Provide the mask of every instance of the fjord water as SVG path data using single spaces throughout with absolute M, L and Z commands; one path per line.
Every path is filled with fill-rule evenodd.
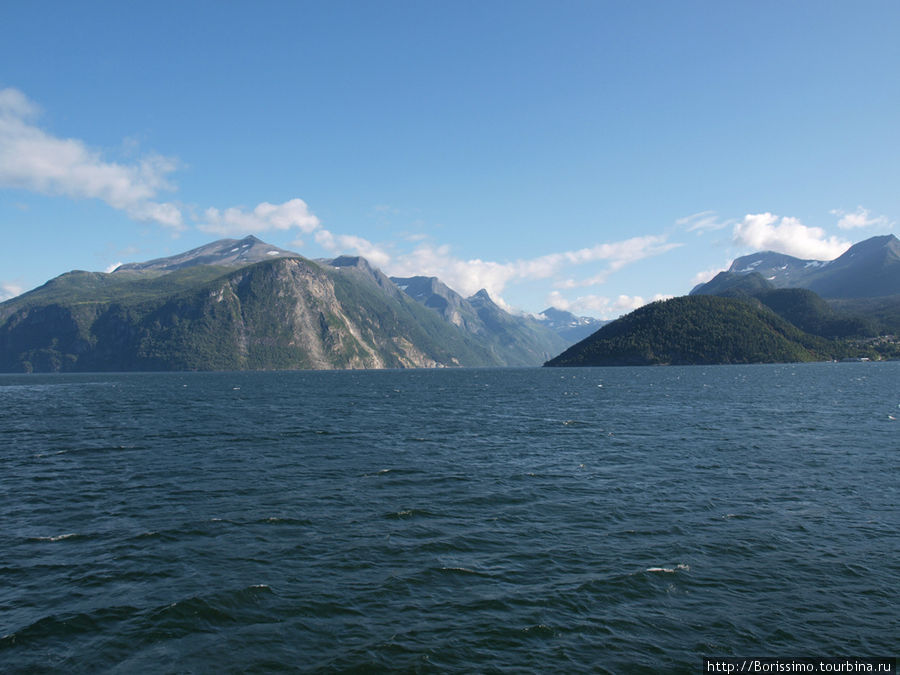
M 125 672 L 411 671 L 416 672 L 698 672 L 702 656 L 892 655 L 898 646 L 900 515 L 897 478 L 900 465 L 900 363 L 705 367 L 0 376 L 0 511 L 0 666 L 4 671 Z

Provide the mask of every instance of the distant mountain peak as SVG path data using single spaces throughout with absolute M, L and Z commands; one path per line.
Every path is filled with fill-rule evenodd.
M 221 239 L 176 255 L 151 260 L 146 262 L 126 263 L 117 267 L 114 273 L 126 271 L 171 271 L 199 265 L 211 265 L 231 267 L 239 267 L 279 257 L 298 257 L 297 253 L 279 248 L 262 241 L 253 235 L 249 235 L 241 239 Z
M 542 311 L 540 314 L 541 315 L 547 318 L 552 318 L 567 319 L 570 317 L 575 318 L 575 315 L 568 311 L 557 308 L 551 306 Z
M 775 288 L 807 288 L 826 298 L 881 297 L 900 294 L 900 241 L 892 234 L 870 237 L 853 245 L 838 258 L 828 261 L 802 259 L 770 251 L 755 253 L 735 259 L 727 273 L 732 276 L 751 275 L 756 274 Z M 726 283 L 732 286 L 739 285 L 739 281 L 720 276 L 692 290 L 691 294 L 719 294 Z
M 578 316 L 568 311 L 551 306 L 539 314 L 537 318 L 546 325 L 569 342 L 575 343 L 587 337 L 604 325 L 610 322 L 586 316 Z
M 354 267 L 371 268 L 371 266 L 365 258 L 361 256 L 341 255 L 329 261 L 332 267 Z

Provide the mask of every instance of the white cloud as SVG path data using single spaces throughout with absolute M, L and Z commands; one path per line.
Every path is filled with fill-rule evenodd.
M 798 219 L 790 217 L 781 217 L 768 213 L 746 215 L 743 220 L 734 226 L 733 236 L 736 243 L 761 251 L 770 250 L 805 259 L 828 260 L 836 258 L 849 248 L 851 244 L 834 236 L 828 237 L 822 228 L 805 226 Z
M 0 282 L 0 302 L 10 299 L 22 294 L 24 292 L 24 288 L 17 284 L 10 282 Z
M 0 114 L 13 116 L 25 119 L 34 117 L 38 115 L 40 111 L 39 107 L 31 101 L 19 90 L 12 88 L 0 89 Z
M 707 283 L 718 274 L 730 268 L 730 262 L 726 266 L 707 270 L 699 272 L 691 279 L 691 289 L 699 284 Z
M 620 295 L 615 298 L 596 295 L 587 295 L 571 300 L 565 298 L 557 291 L 552 291 L 547 298 L 547 305 L 578 314 L 594 315 L 604 319 L 614 319 L 637 309 L 653 301 L 669 299 L 672 295 L 656 294 L 649 300 L 639 296 Z
M 848 212 L 838 209 L 832 210 L 830 213 L 839 217 L 838 227 L 842 229 L 849 229 L 875 227 L 890 229 L 894 224 L 885 216 L 870 216 L 870 211 L 862 206 L 858 206 L 855 212 Z
M 607 279 L 611 271 L 606 269 L 604 272 L 586 279 L 579 280 L 571 278 L 561 280 L 554 283 L 554 288 L 571 289 L 588 287 L 604 283 Z
M 333 253 L 339 254 L 346 253 L 354 253 L 365 258 L 376 267 L 383 270 L 391 261 L 391 256 L 381 248 L 366 239 L 353 235 L 335 235 L 324 228 L 315 232 L 315 239 L 318 244 Z
M 204 213 L 205 222 L 196 226 L 202 231 L 223 235 L 243 235 L 275 230 L 287 230 L 295 227 L 307 234 L 317 229 L 320 224 L 319 219 L 311 213 L 306 203 L 301 199 L 295 198 L 278 205 L 262 202 L 249 212 L 239 207 L 231 207 L 221 211 L 210 206 Z
M 726 220 L 720 221 L 716 212 L 710 210 L 693 214 L 676 220 L 675 224 L 684 228 L 690 232 L 696 232 L 699 234 L 709 231 L 721 230 L 733 224 L 734 220 Z
M 0 89 L 0 186 L 22 189 L 49 195 L 62 195 L 70 197 L 99 199 L 137 220 L 152 221 L 177 230 L 183 228 L 181 210 L 173 204 L 156 202 L 158 192 L 172 188 L 166 178 L 176 167 L 174 160 L 157 155 L 149 155 L 131 165 L 105 161 L 98 152 L 89 148 L 80 140 L 55 137 L 33 124 L 39 108 L 17 89 Z
M 448 246 L 436 246 L 425 242 L 410 253 L 392 259 L 389 273 L 395 276 L 411 276 L 415 275 L 436 276 L 463 295 L 468 296 L 483 288 L 500 304 L 502 292 L 511 282 L 548 279 L 577 266 L 600 262 L 607 262 L 607 269 L 583 281 L 563 280 L 557 283 L 562 287 L 570 288 L 602 284 L 611 273 L 641 259 L 661 254 L 681 245 L 667 242 L 665 236 L 641 236 L 618 242 L 599 244 L 591 247 L 502 263 L 478 259 L 462 260 L 453 256 Z
M 436 246 L 429 243 L 418 245 L 412 252 L 397 257 L 390 264 L 389 273 L 394 276 L 436 276 L 453 289 L 465 296 L 470 296 L 483 288 L 487 290 L 493 299 L 499 301 L 503 289 L 516 275 L 515 264 L 505 264 L 477 259 L 463 260 L 454 257 L 448 245 Z

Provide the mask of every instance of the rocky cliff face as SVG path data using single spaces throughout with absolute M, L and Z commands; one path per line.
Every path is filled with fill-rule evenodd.
M 391 281 L 411 298 L 475 338 L 482 344 L 488 346 L 499 365 L 512 366 L 524 366 L 539 365 L 545 360 L 573 343 L 544 323 L 527 316 L 515 316 L 496 305 L 485 289 L 468 298 L 464 298 L 434 277 L 417 276 L 404 278 L 392 277 Z
M 4 306 L 6 321 L 0 324 L 0 369 L 7 371 L 182 370 L 379 368 L 472 365 L 494 365 L 487 350 L 466 342 L 455 327 L 420 315 L 428 311 L 409 300 L 399 300 L 381 291 L 373 281 L 332 270 L 305 259 L 280 257 L 225 273 L 215 279 L 173 294 L 162 293 L 157 297 L 123 291 L 140 282 L 145 288 L 149 282 L 143 278 L 120 284 L 119 300 L 92 301 L 72 287 L 64 294 L 54 291 L 58 284 L 43 293 L 55 292 L 55 302 L 42 304 L 40 289 Z

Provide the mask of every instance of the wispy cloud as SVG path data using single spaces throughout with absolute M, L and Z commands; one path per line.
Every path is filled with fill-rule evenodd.
M 614 298 L 598 295 L 587 295 L 578 297 L 572 300 L 566 299 L 557 291 L 553 291 L 547 297 L 547 305 L 578 314 L 583 313 L 596 315 L 604 319 L 614 319 L 641 307 L 651 302 L 668 299 L 674 296 L 658 294 L 649 299 L 637 296 L 620 295 Z
M 830 213 L 839 217 L 838 227 L 842 229 L 871 228 L 875 227 L 889 229 L 893 226 L 893 222 L 883 215 L 874 216 L 870 214 L 869 210 L 862 206 L 858 206 L 855 212 L 848 212 L 838 209 L 832 210 Z
M 499 262 L 476 259 L 464 260 L 453 256 L 449 246 L 436 246 L 429 243 L 420 244 L 410 253 L 399 256 L 390 261 L 391 273 L 397 276 L 410 276 L 415 275 L 436 276 L 463 295 L 471 295 L 484 287 L 495 299 L 499 299 L 509 283 L 548 279 L 571 272 L 575 267 L 593 263 L 606 263 L 606 270 L 581 282 L 558 280 L 560 288 L 601 284 L 612 273 L 636 261 L 663 253 L 681 245 L 667 241 L 664 235 L 633 238 L 617 242 L 599 244 L 586 248 L 507 262 Z
M 315 232 L 315 239 L 318 244 L 330 252 L 335 254 L 346 253 L 355 253 L 365 258 L 378 268 L 385 268 L 391 261 L 391 256 L 387 251 L 364 238 L 353 235 L 335 235 L 324 228 Z
M 730 267 L 730 263 L 723 267 L 709 269 L 699 272 L 691 279 L 691 288 L 699 284 L 705 283 L 709 281 L 721 272 L 725 271 Z
M 24 288 L 16 283 L 8 282 L 0 282 L 0 302 L 7 300 L 22 294 L 24 292 Z
M 693 214 L 676 220 L 675 224 L 686 229 L 687 231 L 699 234 L 710 231 L 722 230 L 734 224 L 735 220 L 720 220 L 715 211 L 708 210 Z
M 232 207 L 221 210 L 211 207 L 204 211 L 203 221 L 196 227 L 202 231 L 228 236 L 298 228 L 302 232 L 308 234 L 320 227 L 320 221 L 309 209 L 308 205 L 301 199 L 295 198 L 281 204 L 261 203 L 251 211 L 247 211 L 240 207 Z
M 99 152 L 88 147 L 80 140 L 55 137 L 35 124 L 39 108 L 16 88 L 0 89 L 0 186 L 27 190 L 43 194 L 98 199 L 140 221 L 151 221 L 178 230 L 184 228 L 181 210 L 173 203 L 156 201 L 160 192 L 173 189 L 166 176 L 176 169 L 175 160 L 151 153 L 132 165 L 106 161 Z
M 833 236 L 828 237 L 822 228 L 803 225 L 798 219 L 791 217 L 781 217 L 767 212 L 759 214 L 749 214 L 734 226 L 733 237 L 737 244 L 759 250 L 770 250 L 805 259 L 828 260 L 836 258 L 849 248 L 851 243 Z

